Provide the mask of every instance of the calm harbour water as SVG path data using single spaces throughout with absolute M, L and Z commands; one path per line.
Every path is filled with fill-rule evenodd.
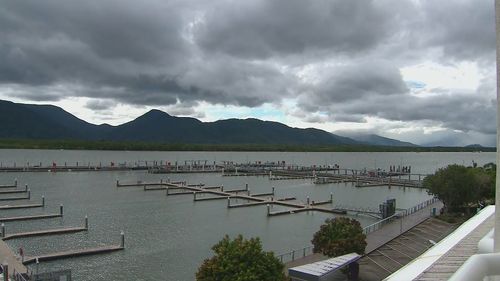
M 212 255 L 210 248 L 226 234 L 233 236 L 240 233 L 247 237 L 261 237 L 265 249 L 280 253 L 308 245 L 314 233 L 329 215 L 315 212 L 294 214 L 267 218 L 265 206 L 247 208 L 227 209 L 225 200 L 194 202 L 191 195 L 172 196 L 166 197 L 164 191 L 143 192 L 142 188 L 115 188 L 115 182 L 158 181 L 168 177 L 172 180 L 186 180 L 190 183 L 204 182 L 208 185 L 223 185 L 229 189 L 242 188 L 247 182 L 253 192 L 269 192 L 272 186 L 276 187 L 277 197 L 294 196 L 300 201 L 304 201 L 308 195 L 313 200 L 328 200 L 331 192 L 334 196 L 334 205 L 377 208 L 378 204 L 389 198 L 397 198 L 397 208 L 407 208 L 431 198 L 424 189 L 376 187 L 358 189 L 349 184 L 314 185 L 308 180 L 269 181 L 267 177 L 222 177 L 218 174 L 189 174 L 153 175 L 143 171 L 129 172 L 0 173 L 0 184 L 12 183 L 16 177 L 20 184 L 29 184 L 33 200 L 38 201 L 45 194 L 47 206 L 43 209 L 1 211 L 0 217 L 19 215 L 57 212 L 59 204 L 65 204 L 65 217 L 60 219 L 7 223 L 7 232 L 17 232 L 30 230 L 83 225 L 84 216 L 89 215 L 90 231 L 77 234 L 13 240 L 8 242 L 14 249 L 23 247 L 26 255 L 33 255 L 71 249 L 119 243 L 121 229 L 126 232 L 126 250 L 116 253 L 41 263 L 39 267 L 39 272 L 71 268 L 74 280 L 194 280 L 194 273 L 203 260 Z M 452 163 L 471 165 L 473 160 L 480 165 L 495 161 L 495 153 L 317 153 L 239 152 L 131 152 L 97 151 L 23 150 L 0 150 L 0 160 L 2 166 L 23 165 L 27 163 L 94 163 L 154 161 L 183 162 L 187 160 L 229 161 L 240 162 L 269 161 L 285 161 L 289 164 L 306 165 L 326 165 L 339 164 L 341 168 L 366 169 L 382 168 L 387 170 L 390 164 L 412 166 L 412 172 L 426 174 Z M 372 223 L 374 219 L 359 215 L 357 219 L 364 225 Z

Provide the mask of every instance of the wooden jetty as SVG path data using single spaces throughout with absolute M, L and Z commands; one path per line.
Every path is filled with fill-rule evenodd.
M 18 185 L 17 179 L 16 179 L 13 184 L 6 184 L 0 185 L 0 188 L 16 188 Z
M 88 219 L 89 218 L 85 217 L 85 223 L 83 227 L 73 227 L 56 229 L 40 230 L 27 232 L 15 233 L 7 235 L 5 230 L 5 226 L 2 222 L 1 228 L 2 232 L 2 240 L 7 240 L 21 238 L 40 236 L 57 235 L 67 234 L 80 232 L 89 230 L 88 229 Z
M 47 219 L 52 218 L 63 217 L 63 205 L 61 205 L 60 208 L 59 213 L 48 214 L 34 215 L 21 216 L 11 217 L 6 217 L 0 218 L 0 223 L 3 222 L 23 221 L 28 220 Z
M 43 208 L 44 206 L 43 202 L 42 204 L 31 204 L 13 205 L 6 205 L 0 206 L 0 210 L 20 209 L 31 208 Z
M 25 200 L 30 200 L 31 198 L 31 193 L 29 189 L 28 189 L 26 193 L 27 193 L 27 195 L 23 197 L 10 197 L 0 198 L 0 201 L 8 201 Z
M 45 219 L 62 217 L 64 215 L 55 213 L 53 214 L 32 215 L 24 216 L 10 217 L 6 217 L 0 218 L 0 222 L 6 222 L 21 221 L 30 220 Z
M 55 260 L 76 257 L 108 253 L 125 249 L 124 238 L 124 234 L 122 231 L 121 236 L 121 241 L 120 245 L 116 245 L 106 246 L 91 248 L 84 249 L 72 250 L 47 254 L 37 256 L 25 257 L 23 263 L 25 265 L 29 264 L 34 263 L 38 260 L 39 262 Z
M 5 194 L 16 194 L 27 193 L 27 190 L 0 190 L 0 195 Z
M 333 194 L 330 194 L 330 200 L 311 201 L 308 196 L 307 203 L 289 202 L 297 199 L 293 197 L 275 199 L 275 187 L 272 188 L 272 192 L 251 194 L 247 183 L 244 188 L 238 189 L 224 190 L 224 186 L 216 187 L 206 187 L 202 184 L 188 184 L 184 181 L 177 183 L 168 182 L 163 184 L 165 187 L 167 196 L 180 195 L 193 195 L 193 201 L 227 200 L 227 208 L 238 208 L 268 205 L 268 216 L 273 216 L 298 213 L 306 211 L 314 211 L 327 213 L 344 215 L 349 212 L 359 214 L 376 215 L 381 216 L 380 212 L 369 210 L 336 207 L 332 208 L 328 208 L 318 207 L 321 205 L 333 204 Z M 278 205 L 290 208 L 290 210 L 271 212 L 269 207 L 273 205 Z M 251 202 L 236 204 L 231 204 L 231 198 L 243 199 Z M 144 186 L 144 183 L 136 184 L 123 184 L 123 186 Z M 164 189 L 159 187 L 149 189 L 154 190 Z M 197 196 L 200 194 L 208 194 L 211 196 Z M 184 190 L 182 191 L 172 192 L 172 190 Z
M 8 235 L 7 234 L 2 237 L 4 241 L 13 239 L 31 237 L 39 236 L 58 235 L 74 233 L 85 231 L 89 230 L 88 229 L 84 227 L 71 227 L 69 228 L 54 229 L 44 230 L 34 231 L 28 232 L 16 233 Z
M 112 252 L 125 249 L 119 245 L 115 245 L 113 246 L 106 246 L 86 249 L 72 250 L 67 251 L 48 254 L 30 257 L 25 257 L 23 264 L 27 265 L 30 264 L 35 263 L 38 258 L 39 262 L 55 260 L 75 257 L 92 255 L 101 254 Z
M 40 204 L 28 204 L 10 205 L 0 205 L 0 210 L 20 209 L 31 208 L 36 208 L 45 207 L 45 198 L 46 197 L 42 196 L 42 203 Z

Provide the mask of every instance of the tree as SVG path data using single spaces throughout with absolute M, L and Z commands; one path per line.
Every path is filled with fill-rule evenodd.
M 428 189 L 428 192 L 438 197 L 443 202 L 446 211 L 457 211 L 459 208 L 468 206 L 479 201 L 494 197 L 494 187 L 496 170 L 489 166 L 481 168 L 467 167 L 455 164 L 437 170 L 434 175 L 427 176 L 424 180 L 423 186 Z M 467 208 L 467 212 L 470 210 Z
M 263 252 L 260 238 L 252 238 L 248 240 L 239 235 L 232 241 L 227 234 L 222 240 L 211 248 L 216 254 L 211 258 L 205 260 L 196 274 L 196 280 L 201 281 L 280 281 L 285 280 L 284 269 L 284 265 L 276 258 L 272 252 Z
M 330 257 L 335 257 L 354 252 L 363 255 L 367 244 L 365 240 L 366 236 L 363 232 L 360 223 L 356 220 L 343 217 L 338 217 L 331 219 L 327 219 L 323 225 L 321 225 L 320 230 L 315 233 L 313 237 L 312 243 L 314 247 L 313 252 L 323 254 Z

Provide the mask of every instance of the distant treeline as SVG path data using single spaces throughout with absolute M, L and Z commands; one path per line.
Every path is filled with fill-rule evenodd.
M 107 150 L 130 151 L 268 151 L 291 152 L 480 152 L 495 152 L 497 148 L 491 147 L 410 147 L 351 145 L 291 145 L 269 144 L 200 144 L 166 143 L 144 142 L 124 142 L 102 141 L 62 140 L 39 140 L 17 139 L 0 139 L 0 149 L 57 149 L 80 150 Z

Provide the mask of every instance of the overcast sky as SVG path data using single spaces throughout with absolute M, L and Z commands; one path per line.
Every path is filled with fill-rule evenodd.
M 172 115 L 196 117 L 204 121 L 251 117 L 282 122 L 292 127 L 314 127 L 337 133 L 368 132 L 421 144 L 463 145 L 473 143 L 495 146 L 496 130 L 496 92 L 494 10 L 493 0 L 372 0 L 172 0 L 85 0 L 0 0 L 0 98 L 17 102 L 54 104 L 89 122 L 119 124 L 129 121 L 153 108 L 163 110 Z

